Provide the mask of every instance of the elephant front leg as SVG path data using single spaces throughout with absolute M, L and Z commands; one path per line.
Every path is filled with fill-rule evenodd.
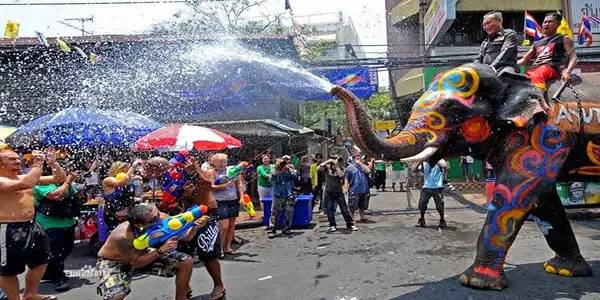
M 503 268 L 507 252 L 515 239 L 524 221 L 531 209 L 534 199 L 531 194 L 526 196 L 522 205 L 516 205 L 512 202 L 513 198 L 505 198 L 496 192 L 494 196 L 494 200 L 490 205 L 486 221 L 478 240 L 477 251 L 477 256 L 474 264 L 465 271 L 459 278 L 461 284 L 477 288 L 486 289 L 500 290 L 508 286 L 508 281 L 504 273 Z M 501 185 L 495 189 L 505 187 Z
M 565 276 L 592 276 L 592 269 L 582 256 L 569 221 L 565 212 L 564 208 L 556 191 L 555 184 L 546 189 L 539 197 L 544 200 L 538 203 L 532 212 L 532 215 L 539 224 L 543 227 L 542 231 L 547 242 L 551 249 L 556 253 L 555 257 L 547 261 L 544 265 L 545 272 Z
M 458 278 L 461 283 L 472 287 L 499 290 L 508 286 L 508 282 L 503 271 L 503 267 L 508 250 L 514 241 L 525 219 L 531 212 L 541 192 L 550 185 L 554 183 L 570 151 L 570 147 L 573 143 L 573 139 L 553 126 L 537 125 L 530 134 L 524 131 L 514 132 L 506 141 L 499 170 L 499 175 L 494 192 L 493 198 L 489 206 L 486 221 L 478 240 L 477 256 L 474 264 Z

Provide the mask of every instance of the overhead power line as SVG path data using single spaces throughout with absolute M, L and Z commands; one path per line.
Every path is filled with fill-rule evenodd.
M 183 0 L 140 0 L 138 1 L 89 1 L 67 2 L 43 2 L 7 3 L 0 3 L 0 6 L 58 6 L 81 5 L 114 5 L 125 4 L 129 5 L 134 4 L 162 4 L 181 3 L 185 3 L 189 1 Z M 227 1 L 225 0 L 219 0 L 222 1 Z

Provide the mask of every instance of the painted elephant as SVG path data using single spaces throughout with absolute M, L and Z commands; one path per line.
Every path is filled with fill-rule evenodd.
M 381 138 L 371 130 L 370 120 L 358 100 L 348 91 L 340 87 L 334 87 L 331 93 L 343 101 L 348 118 L 350 130 L 355 143 L 370 155 L 395 160 L 402 159 L 408 162 L 428 161 L 433 164 L 441 158 L 453 155 L 468 155 L 491 162 L 497 173 L 496 187 L 487 209 L 487 217 L 479 237 L 475 262 L 458 278 L 461 283 L 472 287 L 501 290 L 509 285 L 503 267 L 507 253 L 526 218 L 531 214 L 549 226 L 544 238 L 557 256 L 544 263 L 544 269 L 550 273 L 567 276 L 591 276 L 592 270 L 581 254 L 575 237 L 555 187 L 556 182 L 575 180 L 598 181 L 600 172 L 600 101 L 598 89 L 591 84 L 598 80 L 582 75 L 583 82 L 574 89 L 565 89 L 560 100 L 551 104 L 551 109 L 545 114 L 530 81 L 519 75 L 505 75 L 498 77 L 487 65 L 466 64 L 438 76 L 413 106 L 410 118 L 400 133 L 387 139 Z M 560 83 L 555 83 L 548 92 L 551 96 Z

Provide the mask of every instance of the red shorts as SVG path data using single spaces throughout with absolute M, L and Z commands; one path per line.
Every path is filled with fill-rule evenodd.
M 529 78 L 535 86 L 543 90 L 547 90 L 546 82 L 550 80 L 560 78 L 560 73 L 556 69 L 548 65 L 539 65 L 528 70 L 525 75 Z

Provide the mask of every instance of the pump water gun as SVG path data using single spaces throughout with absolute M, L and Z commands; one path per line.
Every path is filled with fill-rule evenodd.
M 141 250 L 161 244 L 173 237 L 177 237 L 179 238 L 186 234 L 190 228 L 194 227 L 194 222 L 209 210 L 204 204 L 199 206 L 195 206 L 180 214 L 166 218 L 146 229 L 145 233 L 133 240 L 134 249 Z
M 247 194 L 243 194 L 241 198 L 242 198 L 240 202 L 240 203 L 244 209 L 248 212 L 250 219 L 254 218 L 256 214 L 256 213 L 254 209 L 252 201 L 249 195 Z
M 216 179 L 215 182 L 216 185 L 222 184 L 230 181 L 233 180 L 239 175 L 247 168 L 249 167 L 249 163 L 244 161 L 242 162 L 241 162 L 237 165 L 233 167 L 228 168 L 226 174 L 226 176 L 221 176 Z

